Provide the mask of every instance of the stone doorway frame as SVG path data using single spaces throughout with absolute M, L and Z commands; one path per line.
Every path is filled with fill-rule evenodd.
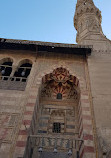
M 84 142 L 80 151 L 80 158 L 84 158 L 82 157 L 89 158 L 96 158 L 95 145 L 94 137 L 95 137 L 93 129 L 94 127 L 93 122 L 93 118 L 91 110 L 91 103 L 89 95 L 89 90 L 86 85 L 86 80 L 82 77 L 77 76 L 75 72 L 71 72 L 69 68 L 65 66 L 54 65 L 53 67 L 46 71 L 48 72 L 43 72 L 38 76 L 40 77 L 35 78 L 35 81 L 33 86 L 32 86 L 30 90 L 29 99 L 33 98 L 33 102 L 27 102 L 26 107 L 26 109 L 24 113 L 24 117 L 22 125 L 19 131 L 19 134 L 18 139 L 16 143 L 14 158 L 16 157 L 16 158 L 20 156 L 22 157 L 24 153 L 28 134 L 26 130 L 23 131 L 23 128 L 24 124 L 28 127 L 30 127 L 32 118 L 32 115 L 35 107 L 35 103 L 38 102 L 39 104 L 39 100 L 36 99 L 39 98 L 39 94 L 40 88 L 39 90 L 41 83 L 42 79 L 45 75 L 50 73 L 54 70 L 59 67 L 62 67 L 69 71 L 71 75 L 75 76 L 79 80 L 80 92 L 80 99 L 78 115 L 79 115 L 79 137 L 83 139 L 84 141 Z M 30 119 L 27 120 L 27 114 L 30 115 Z M 34 104 L 34 100 L 35 98 L 35 102 Z M 19 138 L 23 138 L 22 140 Z

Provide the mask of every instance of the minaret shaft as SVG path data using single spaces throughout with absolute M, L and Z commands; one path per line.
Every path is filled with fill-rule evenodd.
M 84 40 L 84 38 L 90 34 L 103 34 L 102 32 L 101 23 L 101 19 L 102 19 L 100 10 L 95 6 L 92 0 L 78 0 L 77 2 L 75 15 L 74 18 L 74 25 L 77 31 L 77 35 L 76 39 L 77 43 L 81 43 L 82 40 Z

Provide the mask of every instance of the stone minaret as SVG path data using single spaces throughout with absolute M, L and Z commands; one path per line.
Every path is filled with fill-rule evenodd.
M 74 21 L 74 25 L 77 31 L 77 33 L 76 42 L 80 44 L 89 44 L 91 43 L 87 42 L 88 39 L 88 42 L 90 38 L 91 41 L 99 36 L 104 38 L 104 37 L 101 26 L 101 19 L 102 19 L 101 15 L 101 11 L 94 5 L 93 0 L 77 0 L 76 10 L 75 12 Z

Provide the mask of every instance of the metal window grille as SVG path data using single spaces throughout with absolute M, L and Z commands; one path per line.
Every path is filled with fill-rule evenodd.
M 58 123 L 53 123 L 53 133 L 61 133 L 61 123 L 60 123 L 56 122 Z
M 60 93 L 57 94 L 57 99 L 62 99 L 62 94 Z

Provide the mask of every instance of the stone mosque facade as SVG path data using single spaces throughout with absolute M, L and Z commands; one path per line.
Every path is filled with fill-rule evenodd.
M 100 10 L 94 5 L 93 0 L 77 0 L 77 3 L 74 18 L 74 25 L 77 32 L 77 36 L 76 38 L 77 44 L 68 44 L 33 41 L 8 39 L 0 38 L 0 158 L 111 158 L 111 42 L 103 33 L 101 25 L 101 21 L 102 19 Z

